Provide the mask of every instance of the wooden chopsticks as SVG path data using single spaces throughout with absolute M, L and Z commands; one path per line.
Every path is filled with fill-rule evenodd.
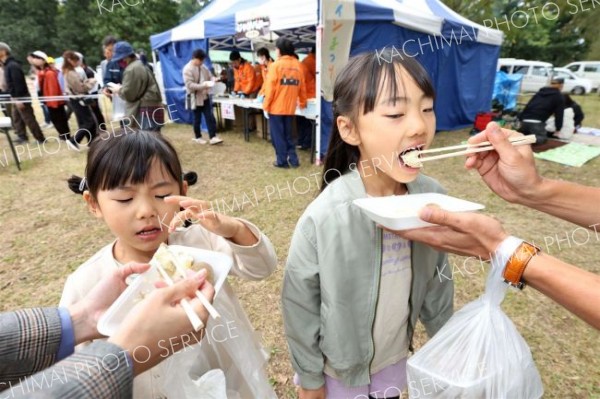
M 201 301 L 202 305 L 206 308 L 210 315 L 215 319 L 222 317 L 219 313 L 200 291 L 196 290 L 195 294 L 197 298 Z M 174 256 L 171 252 L 167 250 L 171 259 L 171 261 L 175 266 L 178 273 L 182 278 L 186 278 L 187 276 L 185 267 L 182 266 L 176 256 Z
M 431 161 L 481 152 L 490 151 L 494 149 L 490 142 L 484 142 L 476 144 L 467 144 L 444 147 L 410 152 L 402 157 L 403 161 L 408 165 L 418 167 L 421 162 Z M 532 144 L 536 142 L 536 135 L 527 135 L 525 136 L 519 136 L 509 137 L 509 141 L 515 146 Z M 444 154 L 425 157 L 420 156 L 423 154 L 428 154 L 440 152 L 452 151 L 453 150 L 461 150 Z
M 193 327 L 196 332 L 204 328 L 204 324 L 196 313 L 191 305 L 188 300 L 184 298 L 180 302 L 181 305 L 185 312 Z M 174 282 L 162 266 L 158 260 L 152 259 L 150 262 L 151 266 L 155 267 L 161 275 L 165 282 L 170 286 L 174 285 Z

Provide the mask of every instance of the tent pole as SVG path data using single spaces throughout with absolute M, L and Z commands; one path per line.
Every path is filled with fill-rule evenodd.
M 319 21 L 316 27 L 316 41 L 315 45 L 316 61 L 316 108 L 315 131 L 316 131 L 315 138 L 316 143 L 315 144 L 315 165 L 321 165 L 320 152 L 321 154 L 321 102 L 322 98 L 321 85 L 321 72 L 322 62 L 321 51 L 323 27 L 323 0 L 319 0 Z

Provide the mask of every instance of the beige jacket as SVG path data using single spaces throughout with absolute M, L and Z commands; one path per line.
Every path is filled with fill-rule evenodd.
M 84 95 L 88 93 L 89 89 L 85 84 L 80 75 L 74 70 L 70 70 L 65 76 L 65 89 L 68 94 L 77 95 Z
M 231 287 L 226 281 L 215 299 L 214 306 L 223 317 L 217 321 L 210 319 L 207 325 L 207 335 L 200 343 L 194 346 L 198 351 L 196 359 L 190 370 L 196 375 L 201 375 L 214 368 L 219 368 L 225 371 L 227 376 L 234 376 L 228 380 L 227 395 L 230 399 L 260 398 L 268 399 L 276 397 L 269 384 L 264 369 L 266 361 L 262 347 L 250 322 Z M 256 281 L 266 278 L 275 270 L 277 263 L 274 247 L 268 238 L 254 225 L 242 219 L 260 241 L 253 246 L 249 247 L 239 246 L 224 238 L 208 231 L 199 225 L 194 225 L 183 231 L 174 232 L 169 236 L 168 244 L 187 246 L 220 252 L 231 256 L 234 261 L 230 274 L 248 280 Z M 112 254 L 113 243 L 103 248 L 68 277 L 63 290 L 60 306 L 65 307 L 82 299 L 102 277 L 118 266 Z M 133 399 L 151 399 L 158 398 L 187 399 L 175 393 L 163 392 L 165 381 L 171 373 L 166 367 L 170 359 L 136 377 L 134 381 Z M 222 335 L 228 329 L 233 331 L 229 338 L 221 342 L 215 341 L 217 335 Z M 252 359 L 252 364 L 260 363 L 258 369 L 243 369 L 243 365 L 248 363 L 248 359 Z M 81 344 L 75 349 L 79 350 L 86 344 Z M 218 323 L 227 324 L 226 328 Z M 235 354 L 231 349 L 238 349 Z
M 196 93 L 196 106 L 202 106 L 209 95 L 210 89 L 209 87 L 205 86 L 204 82 L 212 80 L 212 75 L 205 65 L 198 67 L 193 64 L 193 61 L 189 61 L 185 66 L 182 73 L 187 94 Z

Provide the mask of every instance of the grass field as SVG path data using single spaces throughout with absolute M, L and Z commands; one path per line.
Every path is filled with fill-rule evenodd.
M 280 265 L 272 277 L 260 282 L 249 282 L 231 278 L 232 283 L 271 356 L 268 367 L 269 376 L 280 398 L 295 398 L 295 391 L 281 320 L 280 299 L 283 269 L 294 226 L 305 208 L 317 194 L 315 175 L 321 168 L 309 164 L 308 153 L 301 153 L 302 167 L 292 170 L 278 170 L 271 166 L 274 157 L 271 145 L 255 137 L 247 144 L 238 132 L 223 133 L 225 144 L 215 147 L 191 145 L 191 126 L 169 125 L 162 131 L 176 145 L 186 170 L 198 171 L 200 181 L 189 190 L 191 196 L 234 206 L 235 202 L 242 203 L 245 194 L 254 202 L 230 213 L 253 221 L 270 237 L 277 250 Z M 5 137 L 0 135 L 0 158 L 5 149 L 10 165 L 0 167 L 0 294 L 1 311 L 29 306 L 57 305 L 66 276 L 113 238 L 106 226 L 88 213 L 81 197 L 70 193 L 65 181 L 71 174 L 83 174 L 85 152 L 76 153 L 61 147 L 56 154 L 35 154 L 23 163 L 23 171 L 18 173 L 8 152 Z M 600 398 L 600 334 L 531 288 L 519 293 L 510 292 L 502 305 L 530 346 L 545 386 L 545 398 Z M 600 273 L 600 237 L 591 234 L 587 240 L 581 229 L 573 236 L 575 226 L 540 213 L 504 202 L 487 189 L 476 174 L 464 170 L 461 159 L 453 158 L 427 165 L 425 173 L 438 179 L 451 195 L 486 204 L 485 212 L 501 219 L 510 233 L 541 244 L 562 239 L 560 247 L 555 244 L 546 248 L 551 254 L 595 273 Z M 547 177 L 567 180 L 600 187 L 600 157 L 579 168 L 572 168 L 538 160 L 539 171 Z M 451 256 L 456 285 L 455 308 L 458 309 L 481 294 L 485 277 L 482 271 L 471 274 L 462 268 L 462 258 Z M 600 127 L 600 97 L 595 94 L 577 98 L 586 113 L 585 126 Z M 433 146 L 443 146 L 461 142 L 468 137 L 468 130 L 438 133 Z M 421 330 L 416 338 L 419 346 L 427 340 Z M 46 135 L 57 135 L 52 129 Z

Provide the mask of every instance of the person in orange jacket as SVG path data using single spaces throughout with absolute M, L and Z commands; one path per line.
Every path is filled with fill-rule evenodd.
M 269 66 L 274 62 L 273 58 L 270 55 L 270 51 L 265 47 L 261 47 L 263 48 L 258 49 L 256 55 L 257 53 L 257 58 L 261 69 L 261 73 L 263 84 L 257 96 L 264 99 L 265 86 L 264 82 L 266 82 L 267 74 Z
M 305 67 L 304 71 L 305 75 L 306 85 L 307 98 L 316 98 L 316 63 L 315 46 L 313 46 L 309 54 L 303 59 L 302 63 Z
M 254 90 L 255 84 L 256 73 L 253 66 L 243 58 L 242 58 L 238 50 L 235 50 L 230 53 L 230 60 L 234 70 L 234 78 L 235 82 L 233 92 L 245 97 L 248 97 L 259 89 Z
M 287 39 L 280 37 L 276 43 L 276 54 L 278 59 L 269 68 L 265 85 L 265 96 L 263 104 L 263 108 L 269 119 L 269 124 L 272 140 L 276 153 L 276 160 L 273 165 L 280 168 L 299 167 L 299 162 L 292 139 L 292 122 L 298 105 L 302 108 L 306 107 L 306 95 L 305 80 L 300 62 L 294 56 L 294 45 Z
M 305 77 L 307 98 L 316 98 L 316 64 L 315 47 L 313 46 L 310 52 L 301 63 Z M 301 117 L 297 117 L 298 125 L 298 142 L 297 148 L 303 150 L 310 150 L 312 143 L 312 123 L 307 118 Z

